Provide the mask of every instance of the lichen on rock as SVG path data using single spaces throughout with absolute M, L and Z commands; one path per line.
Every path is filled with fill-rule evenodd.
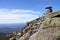
M 48 11 L 49 13 L 44 15 L 44 16 L 38 18 L 32 21 L 27 23 L 27 25 L 23 29 L 22 32 L 20 35 L 21 35 L 17 40 L 60 40 L 60 11 L 57 11 L 57 12 L 50 12 Z M 21 34 L 22 34 L 22 35 Z

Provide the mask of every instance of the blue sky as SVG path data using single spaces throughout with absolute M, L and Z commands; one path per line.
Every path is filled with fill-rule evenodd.
M 0 21 L 1 25 L 3 23 L 24 23 L 28 21 L 30 21 L 37 18 L 38 17 L 42 15 L 43 15 L 43 14 L 45 11 L 45 7 L 48 6 L 52 6 L 54 10 L 55 11 L 60 9 L 60 0 L 0 0 Z

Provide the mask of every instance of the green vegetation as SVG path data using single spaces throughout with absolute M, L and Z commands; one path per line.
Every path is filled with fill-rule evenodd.
M 0 40 L 9 40 L 10 37 L 7 37 L 6 34 L 0 33 Z
M 5 35 L 7 34 L 0 33 L 0 40 L 10 40 L 8 39 L 14 36 L 13 34 L 9 34 L 10 36 Z

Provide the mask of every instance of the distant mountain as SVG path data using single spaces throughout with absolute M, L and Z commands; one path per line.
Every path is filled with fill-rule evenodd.
M 25 26 L 25 23 L 20 23 L 18 24 L 0 24 L 0 33 L 8 33 L 16 31 L 18 31 L 16 32 L 20 31 L 21 28 Z

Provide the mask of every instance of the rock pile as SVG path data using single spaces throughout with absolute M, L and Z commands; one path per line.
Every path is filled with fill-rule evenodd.
M 9 40 L 60 40 L 60 11 L 54 12 L 52 12 L 52 9 L 48 8 L 50 9 L 46 11 L 48 11 L 48 14 L 45 14 L 45 15 L 34 20 L 30 22 L 27 22 L 27 25 L 20 31 L 22 32 L 19 32 L 16 36 L 9 39 Z M 48 9 L 47 7 L 46 9 Z M 51 10 L 51 11 L 50 12 L 50 10 Z M 14 39 L 14 38 L 15 38 L 16 39 Z

